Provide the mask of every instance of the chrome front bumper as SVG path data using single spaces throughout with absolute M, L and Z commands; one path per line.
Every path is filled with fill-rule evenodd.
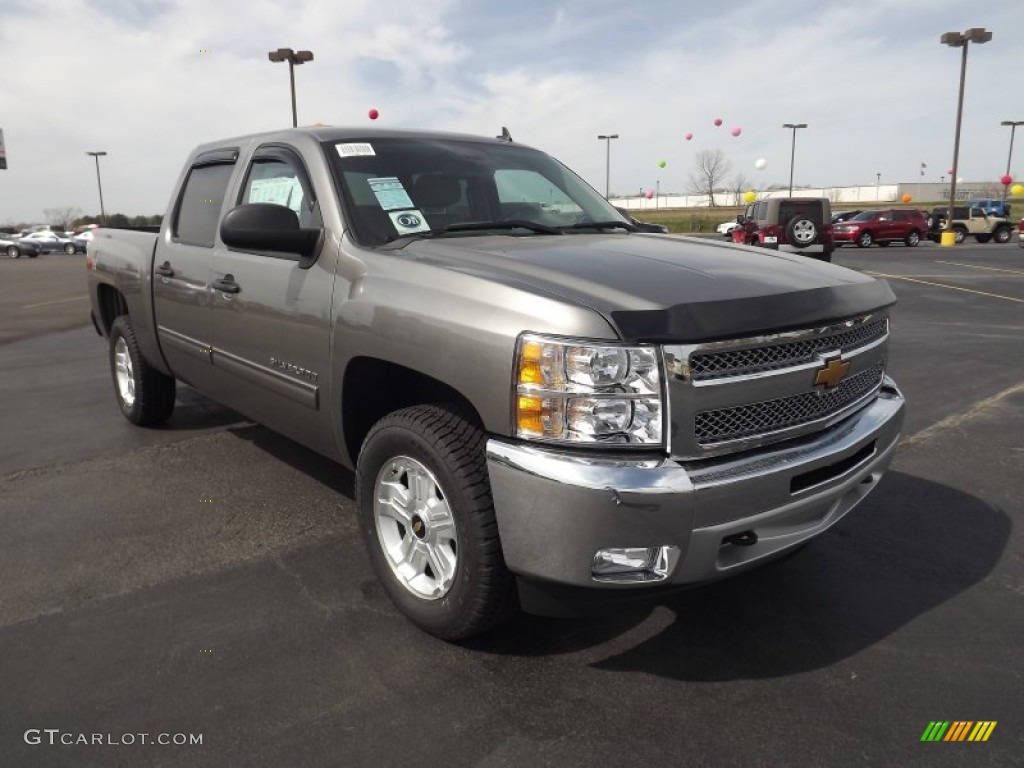
M 568 452 L 492 439 L 487 444 L 488 468 L 506 565 L 517 575 L 530 581 L 608 591 L 624 590 L 645 591 L 654 586 L 681 585 L 713 580 L 750 568 L 826 531 L 873 490 L 892 458 L 904 418 L 904 398 L 887 376 L 876 401 L 820 434 L 732 457 L 688 463 L 669 459 L 611 459 L 580 451 Z M 625 547 L 671 548 L 671 566 L 660 579 L 619 582 L 595 579 L 591 569 L 598 549 Z M 734 544 L 725 539 L 750 532 L 757 536 L 754 544 Z

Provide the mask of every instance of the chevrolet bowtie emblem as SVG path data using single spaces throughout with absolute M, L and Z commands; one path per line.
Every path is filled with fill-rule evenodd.
M 816 385 L 824 385 L 827 389 L 832 389 L 838 386 L 849 370 L 851 363 L 848 361 L 844 361 L 839 358 L 832 358 L 823 367 L 817 370 L 814 383 Z

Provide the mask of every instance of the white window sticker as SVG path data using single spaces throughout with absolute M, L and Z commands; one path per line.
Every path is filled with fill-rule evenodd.
M 375 152 L 371 144 L 367 143 L 345 143 L 336 145 L 337 152 L 342 157 L 369 156 L 375 156 Z
M 367 181 L 381 208 L 385 211 L 399 209 L 412 208 L 414 205 L 401 182 L 397 177 L 370 178 Z
M 301 208 L 303 193 L 301 185 L 295 177 L 277 177 L 276 178 L 254 179 L 250 184 L 248 202 L 252 203 L 261 202 L 272 203 L 288 207 L 294 211 L 299 212 Z
M 419 210 L 407 210 L 403 211 L 393 211 L 388 213 L 399 235 L 429 230 L 430 228 L 422 214 Z

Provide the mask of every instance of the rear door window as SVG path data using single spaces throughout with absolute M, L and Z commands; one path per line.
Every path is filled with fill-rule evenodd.
M 193 167 L 190 171 L 179 199 L 172 231 L 175 239 L 184 244 L 205 247 L 213 247 L 226 190 L 234 168 L 234 163 L 219 163 Z

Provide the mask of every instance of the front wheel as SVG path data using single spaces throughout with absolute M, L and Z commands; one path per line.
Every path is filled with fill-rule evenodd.
M 995 242 L 1002 244 L 1008 243 L 1010 241 L 1012 233 L 1010 227 L 1001 227 L 994 232 Z
M 516 608 L 514 581 L 504 564 L 486 466 L 484 433 L 471 415 L 456 407 L 425 405 L 406 408 L 384 417 L 371 429 L 360 451 L 356 468 L 358 517 L 373 568 L 398 610 L 423 630 L 445 640 L 461 640 L 486 631 L 507 618 Z
M 161 424 L 169 418 L 175 405 L 176 389 L 175 379 L 160 372 L 150 366 L 142 356 L 128 316 L 122 315 L 113 322 L 110 334 L 109 359 L 116 397 L 122 412 L 127 419 L 138 426 L 151 426 Z
M 920 234 L 917 230 L 913 230 L 907 234 L 904 240 L 906 247 L 915 247 L 919 244 L 921 239 Z
M 69 255 L 72 255 L 76 253 L 76 246 L 70 242 L 63 247 L 64 252 Z
M 867 231 L 860 233 L 856 240 L 857 247 L 864 248 L 869 247 L 873 242 L 873 237 L 871 233 Z
M 17 246 L 11 245 L 6 250 L 8 257 L 12 259 L 16 259 L 20 257 L 20 250 Z

